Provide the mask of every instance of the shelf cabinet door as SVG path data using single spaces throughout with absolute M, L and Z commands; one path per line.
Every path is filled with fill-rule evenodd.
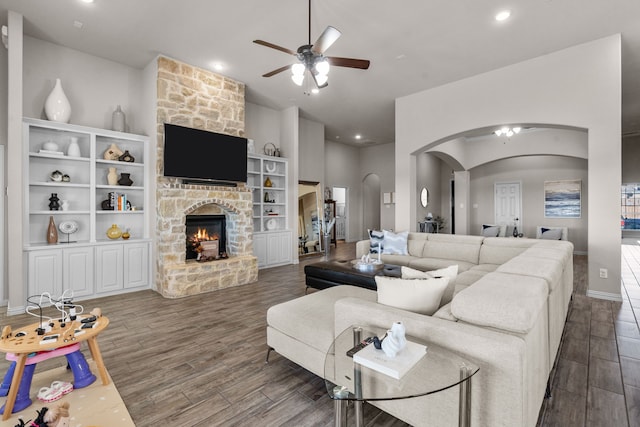
M 146 286 L 148 285 L 148 269 L 149 247 L 147 243 L 140 243 L 136 244 L 124 244 L 124 288 L 132 288 Z
M 81 247 L 77 248 L 64 249 L 62 253 L 62 258 L 63 286 L 65 290 L 71 290 L 74 297 L 93 295 L 94 273 L 94 252 L 93 247 Z
M 254 233 L 253 240 L 253 252 L 257 259 L 259 267 L 263 267 L 267 265 L 267 239 L 265 234 L 260 234 Z
M 28 281 L 28 286 L 29 296 L 36 295 L 40 295 L 45 292 L 49 292 L 52 295 L 56 296 L 62 294 L 62 271 L 63 267 L 62 258 L 62 251 L 54 249 L 50 250 L 46 250 L 29 252 L 28 259 L 28 266 L 29 270 Z
M 123 289 L 123 245 L 108 245 L 104 246 L 97 246 L 95 255 L 96 265 L 96 292 L 100 293 L 113 291 L 117 291 Z
M 267 258 L 267 263 L 270 265 L 282 264 L 291 261 L 291 236 L 290 232 L 279 232 L 277 233 L 269 233 L 267 240 L 268 251 Z

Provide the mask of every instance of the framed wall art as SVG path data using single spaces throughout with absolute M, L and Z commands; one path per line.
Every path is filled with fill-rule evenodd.
M 544 218 L 581 218 L 581 180 L 563 180 L 559 181 L 544 181 Z

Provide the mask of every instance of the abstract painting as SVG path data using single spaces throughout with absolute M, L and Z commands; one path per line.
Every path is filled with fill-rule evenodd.
M 581 180 L 565 180 L 561 181 L 544 181 L 544 216 L 547 218 L 581 218 Z

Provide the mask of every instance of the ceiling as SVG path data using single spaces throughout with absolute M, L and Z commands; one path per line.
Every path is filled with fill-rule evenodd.
M 313 42 L 328 24 L 338 28 L 343 34 L 325 53 L 330 56 L 349 57 L 371 60 L 369 71 L 332 67 L 329 76 L 329 86 L 316 95 L 305 95 L 303 88 L 294 85 L 287 71 L 270 78 L 260 77 L 267 72 L 295 61 L 290 55 L 252 43 L 253 39 L 261 39 L 294 50 L 308 41 L 307 0 L 250 1 L 192 0 L 96 0 L 90 5 L 78 0 L 0 0 L 0 11 L 13 10 L 24 15 L 24 30 L 27 35 L 142 69 L 159 53 L 230 77 L 246 83 L 246 101 L 277 109 L 298 105 L 303 117 L 325 124 L 325 139 L 356 145 L 394 142 L 394 100 L 400 97 L 613 34 L 622 33 L 622 134 L 640 134 L 640 0 L 401 0 L 313 0 L 312 5 L 311 38 Z M 502 9 L 511 9 L 511 19 L 498 23 L 493 16 Z M 212 67 L 217 62 L 225 68 L 219 72 Z M 74 25 L 74 21 L 82 22 L 82 29 Z M 495 94 L 517 97 L 517 93 Z

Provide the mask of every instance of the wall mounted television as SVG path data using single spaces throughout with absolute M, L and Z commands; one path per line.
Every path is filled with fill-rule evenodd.
M 227 182 L 234 183 L 247 181 L 247 139 L 245 138 L 164 123 L 164 176 L 179 178 L 194 182 Z

